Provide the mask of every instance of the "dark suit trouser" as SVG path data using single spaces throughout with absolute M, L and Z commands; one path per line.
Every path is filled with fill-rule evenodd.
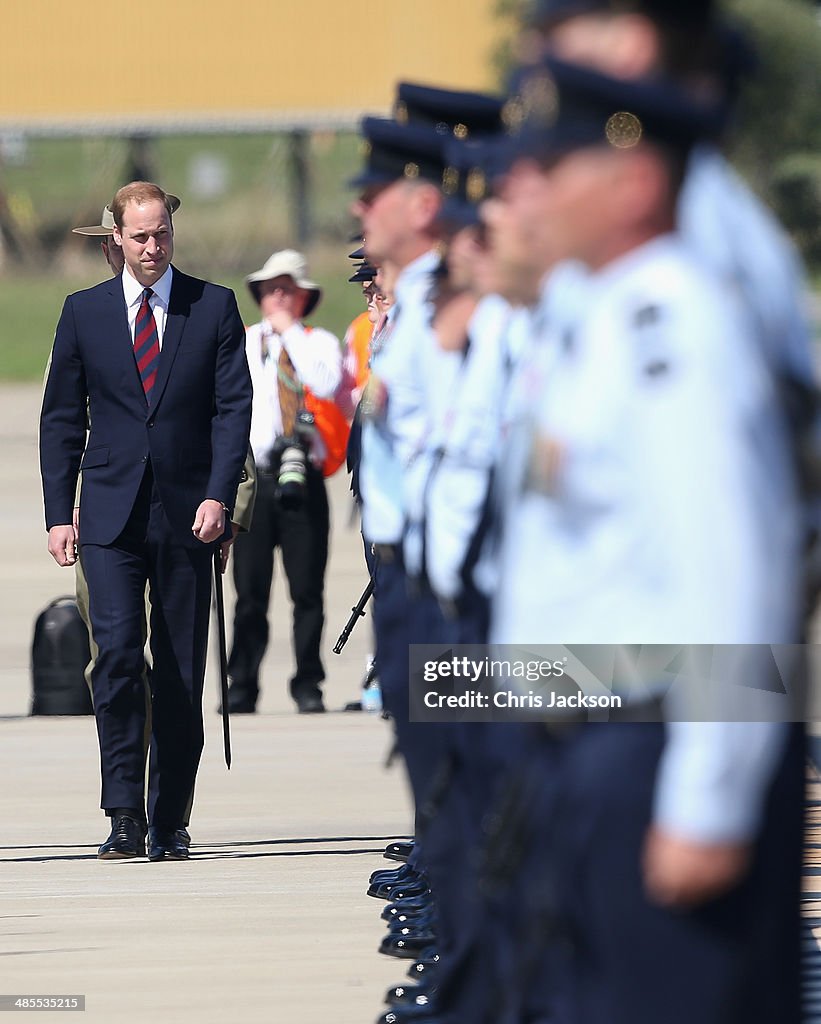
M 280 548 L 293 608 L 293 636 L 296 670 L 290 682 L 290 695 L 315 691 L 325 676 L 320 654 L 320 648 L 324 619 L 324 582 L 329 540 L 329 511 L 326 488 L 321 473 L 314 469 L 308 471 L 306 501 L 295 509 L 285 509 L 276 497 L 276 480 L 269 474 L 258 473 L 253 522 L 250 531 L 239 536 L 234 546 L 233 568 L 237 597 L 234 619 L 233 641 L 228 667 L 233 687 L 255 697 L 259 688 L 259 671 L 269 637 L 268 613 L 274 565 L 274 549 Z
M 126 527 L 112 545 L 81 544 L 81 557 L 89 588 L 92 629 L 99 652 L 91 678 L 100 749 L 102 778 L 101 806 L 108 811 L 118 807 L 143 808 L 145 799 L 143 735 L 146 721 L 144 686 L 144 631 L 145 587 L 148 580 L 151 604 L 150 643 L 153 665 L 151 676 L 152 723 L 149 764 L 148 822 L 160 828 L 177 828 L 184 822 L 203 746 L 202 699 L 211 593 L 211 545 L 195 549 L 182 546 L 172 534 L 148 468 Z

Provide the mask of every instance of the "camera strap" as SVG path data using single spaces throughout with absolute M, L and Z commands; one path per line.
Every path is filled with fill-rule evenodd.
M 282 431 L 284 436 L 293 436 L 297 415 L 303 404 L 304 388 L 297 378 L 294 367 L 285 348 L 281 346 L 277 364 L 278 395 L 282 421 Z

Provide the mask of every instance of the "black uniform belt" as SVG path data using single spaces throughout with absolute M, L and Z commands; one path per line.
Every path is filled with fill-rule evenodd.
M 373 543 L 371 546 L 372 553 L 379 559 L 382 564 L 389 565 L 401 561 L 402 555 L 402 548 L 401 544 L 391 544 Z

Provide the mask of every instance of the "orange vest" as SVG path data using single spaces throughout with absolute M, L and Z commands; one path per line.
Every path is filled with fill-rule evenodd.
M 326 450 L 326 456 L 321 468 L 324 476 L 329 477 L 335 473 L 346 460 L 347 447 L 350 428 L 343 414 L 336 404 L 333 397 L 322 399 L 314 395 L 308 387 L 304 387 L 304 396 L 303 400 L 305 409 L 313 414 L 316 427 L 324 443 Z M 312 330 L 310 326 L 303 325 L 307 333 Z
M 363 312 L 352 321 L 346 333 L 346 341 L 348 346 L 354 353 L 357 367 L 356 378 L 356 387 L 362 389 L 367 382 L 370 374 L 369 363 L 369 350 L 374 325 L 369 320 L 367 312 Z
M 316 397 L 306 386 L 304 392 L 304 408 L 313 414 L 316 427 L 323 440 L 327 453 L 321 468 L 324 476 L 328 477 L 334 474 L 346 460 L 347 447 L 350 428 L 343 414 L 336 404 L 333 398 L 321 399 Z

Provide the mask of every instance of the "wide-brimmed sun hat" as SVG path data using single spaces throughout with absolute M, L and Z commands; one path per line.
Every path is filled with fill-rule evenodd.
M 282 276 L 289 276 L 299 288 L 306 290 L 309 294 L 303 316 L 307 316 L 319 303 L 322 293 L 321 287 L 307 277 L 307 267 L 305 257 L 295 250 L 287 249 L 273 253 L 261 268 L 245 277 L 245 281 L 255 301 L 260 304 L 260 284 Z
M 95 225 L 76 227 L 72 229 L 73 233 L 90 236 L 108 236 L 112 234 L 115 226 L 113 214 L 109 206 L 107 204 L 103 209 L 100 223 Z M 178 197 L 166 192 L 168 198 L 172 215 L 180 207 L 181 201 Z

